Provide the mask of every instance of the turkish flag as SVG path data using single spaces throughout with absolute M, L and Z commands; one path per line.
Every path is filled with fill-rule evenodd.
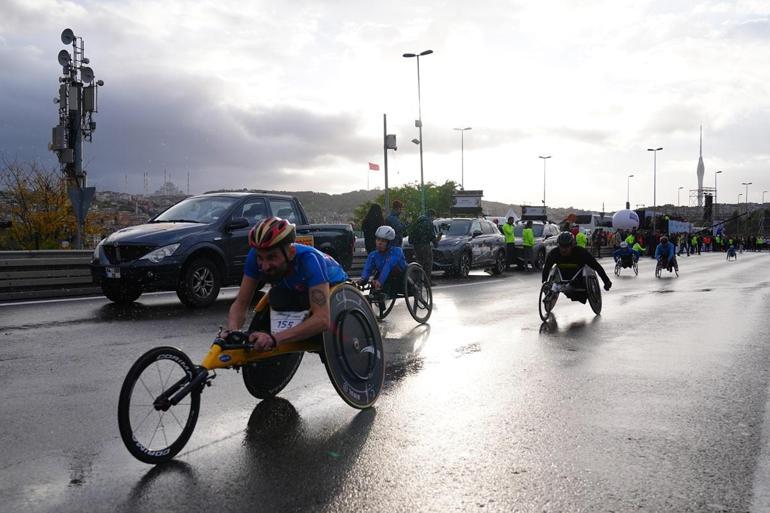
M 378 164 L 369 162 L 369 170 L 379 171 L 380 169 L 379 165 Z

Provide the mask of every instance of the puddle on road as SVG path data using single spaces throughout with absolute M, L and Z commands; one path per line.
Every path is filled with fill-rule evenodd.
M 476 343 L 472 343 L 467 345 L 461 346 L 455 349 L 456 357 L 460 357 L 468 355 L 473 353 L 480 352 L 481 350 L 480 344 Z

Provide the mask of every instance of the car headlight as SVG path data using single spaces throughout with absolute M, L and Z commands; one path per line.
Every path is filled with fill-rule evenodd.
M 158 263 L 165 258 L 172 255 L 180 245 L 180 243 L 177 243 L 169 245 L 157 249 L 141 257 L 140 259 L 148 260 L 154 263 Z

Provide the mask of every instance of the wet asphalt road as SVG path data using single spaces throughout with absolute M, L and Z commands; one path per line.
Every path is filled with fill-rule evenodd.
M 652 260 L 642 260 L 638 278 L 625 271 L 604 298 L 603 315 L 595 317 L 588 306 L 559 299 L 554 322 L 541 324 L 537 311 L 538 274 L 511 273 L 500 279 L 476 272 L 465 282 L 437 279 L 434 290 L 435 310 L 428 326 L 415 326 L 402 301 L 382 325 L 388 368 L 385 390 L 373 408 L 359 412 L 347 406 L 335 393 L 318 358 L 308 354 L 294 379 L 276 400 L 258 402 L 247 393 L 238 374 L 224 370 L 202 396 L 201 415 L 191 440 L 171 465 L 152 467 L 132 459 L 119 438 L 116 419 L 118 391 L 129 367 L 140 354 L 157 344 L 179 346 L 199 362 L 223 319 L 235 291 L 226 291 L 212 309 L 189 312 L 170 294 L 146 295 L 133 307 L 120 308 L 98 299 L 0 306 L 0 512 L 45 511 L 649 511 L 770 511 L 770 416 L 767 405 L 770 374 L 770 254 L 745 254 L 729 265 L 720 254 L 681 257 L 681 277 L 654 279 Z

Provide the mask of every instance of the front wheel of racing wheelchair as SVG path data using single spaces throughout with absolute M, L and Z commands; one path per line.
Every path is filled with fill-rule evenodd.
M 585 275 L 587 298 L 592 310 L 596 315 L 600 315 L 602 307 L 601 287 L 600 287 L 596 273 L 588 267 L 584 273 Z
M 541 320 L 545 322 L 548 318 L 558 299 L 559 293 L 555 288 L 554 284 L 562 280 L 558 268 L 554 266 L 550 272 L 548 280 L 541 285 L 538 304 L 539 308 L 539 313 Z

